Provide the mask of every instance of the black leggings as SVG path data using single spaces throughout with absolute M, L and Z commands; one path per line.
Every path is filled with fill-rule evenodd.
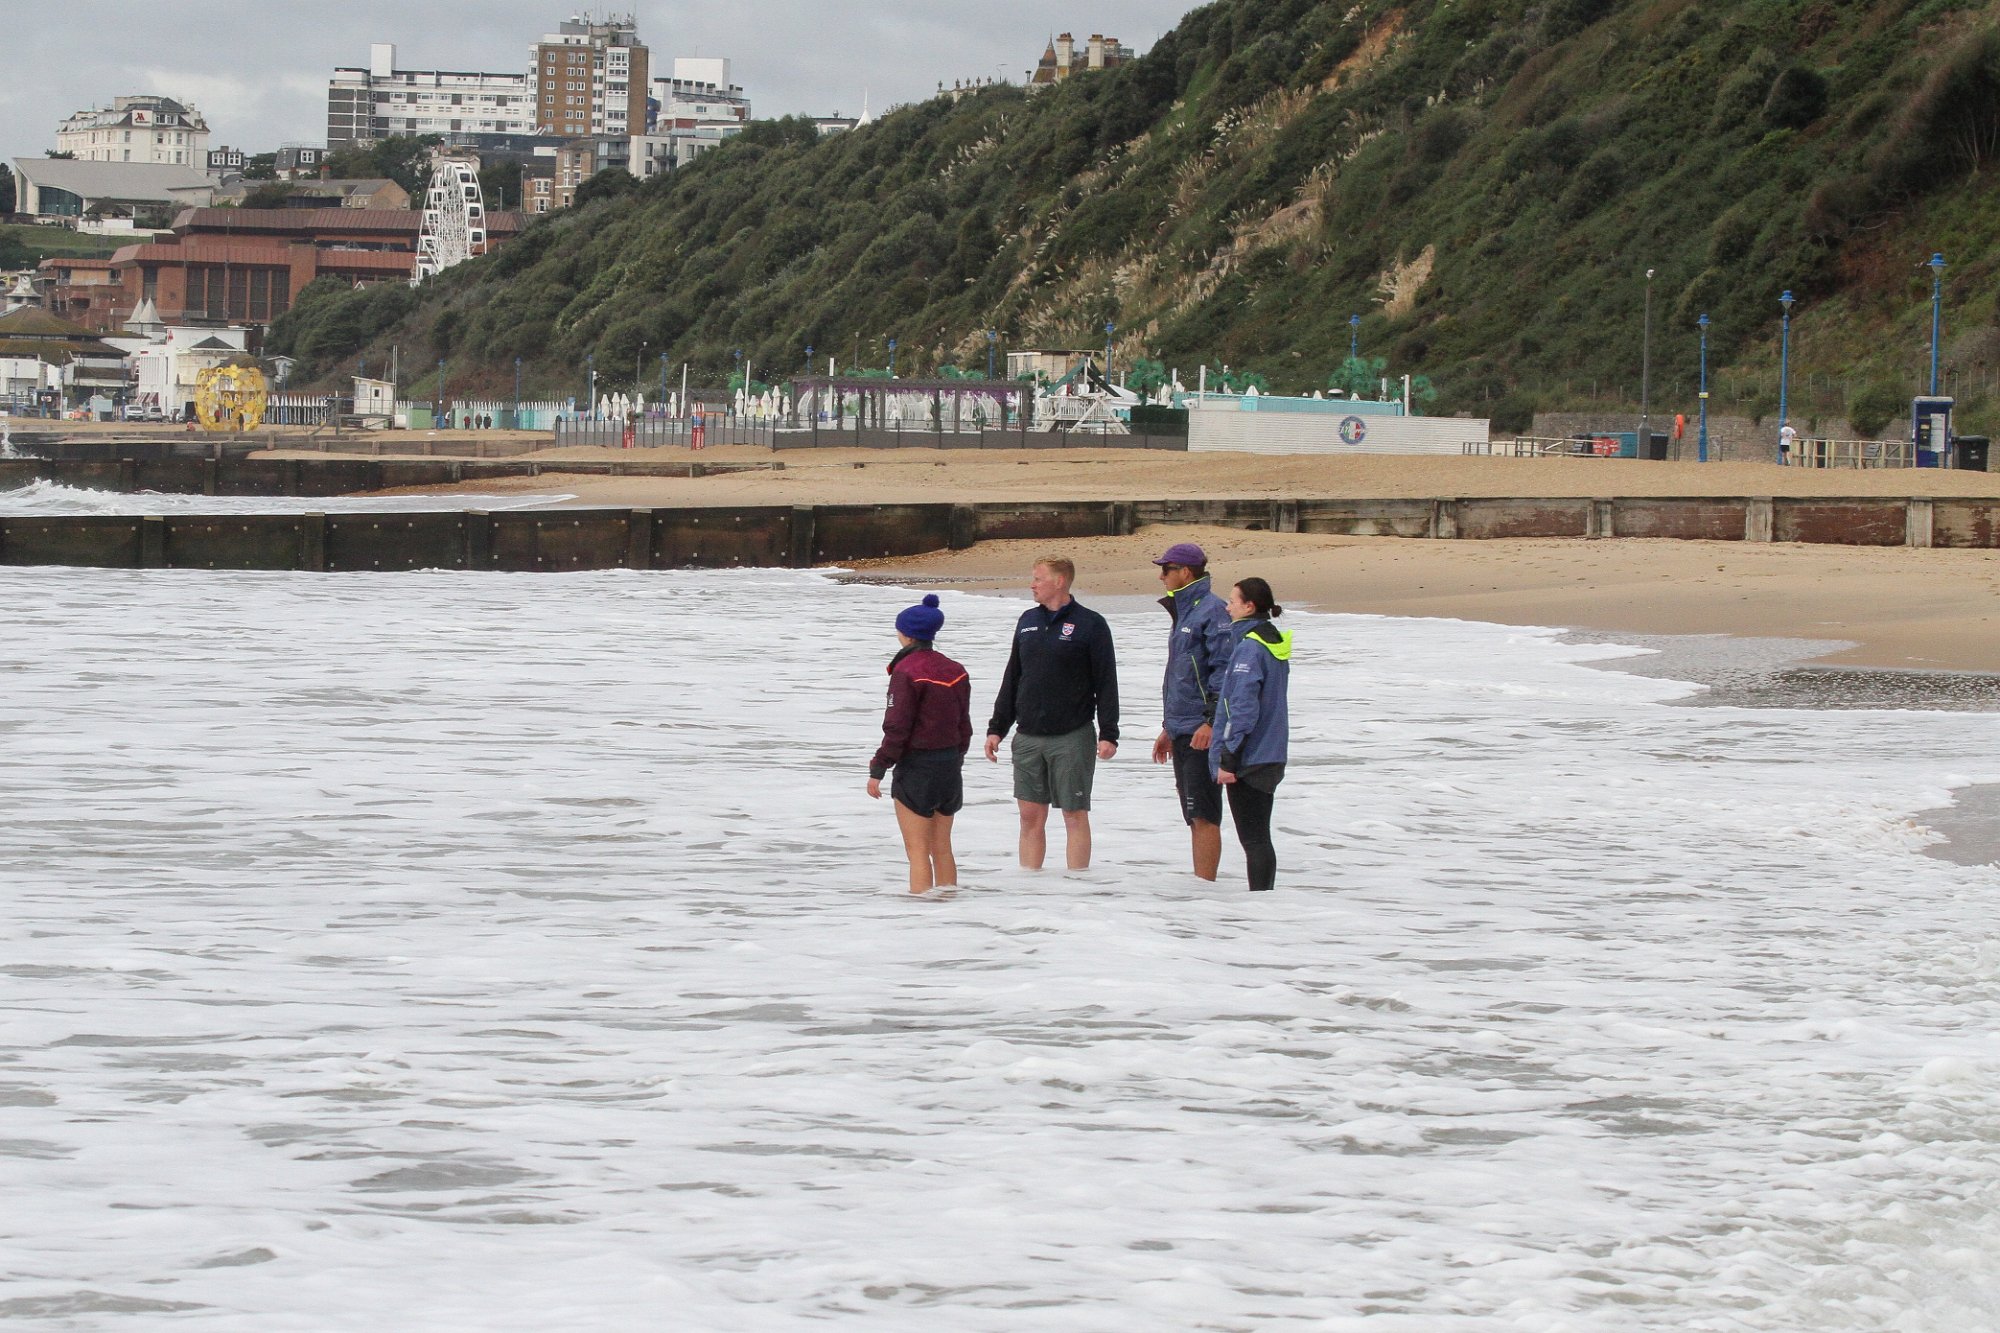
M 1250 891 L 1266 891 L 1274 888 L 1277 863 L 1270 830 L 1274 803 L 1274 793 L 1260 790 L 1240 780 L 1227 786 L 1229 808 L 1237 835 L 1245 854 Z

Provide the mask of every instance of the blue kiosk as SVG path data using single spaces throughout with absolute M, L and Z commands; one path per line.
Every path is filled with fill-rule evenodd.
M 1911 416 L 1914 459 L 1917 467 L 1950 468 L 1953 464 L 1951 418 L 1955 400 L 1950 397 L 1920 396 L 1913 399 Z

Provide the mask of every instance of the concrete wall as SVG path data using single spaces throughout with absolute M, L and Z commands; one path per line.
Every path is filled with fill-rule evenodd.
M 1462 455 L 1470 445 L 1476 451 L 1483 450 L 1489 438 L 1489 422 L 1477 419 L 1232 411 L 1205 407 L 1189 412 L 1189 448 L 1191 452 L 1244 452 L 1260 454 L 1387 454 Z

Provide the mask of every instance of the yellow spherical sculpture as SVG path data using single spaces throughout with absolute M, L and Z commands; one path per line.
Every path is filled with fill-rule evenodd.
M 251 430 L 261 423 L 267 407 L 267 385 L 262 372 L 254 367 L 224 365 L 202 370 L 197 377 L 195 404 L 198 419 L 204 428 L 212 431 L 243 432 Z

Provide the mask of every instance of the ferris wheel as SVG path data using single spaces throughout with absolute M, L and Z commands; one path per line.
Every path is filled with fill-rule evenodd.
M 413 287 L 448 268 L 485 253 L 487 242 L 486 217 L 475 159 L 440 152 L 434 156 L 412 282 Z

